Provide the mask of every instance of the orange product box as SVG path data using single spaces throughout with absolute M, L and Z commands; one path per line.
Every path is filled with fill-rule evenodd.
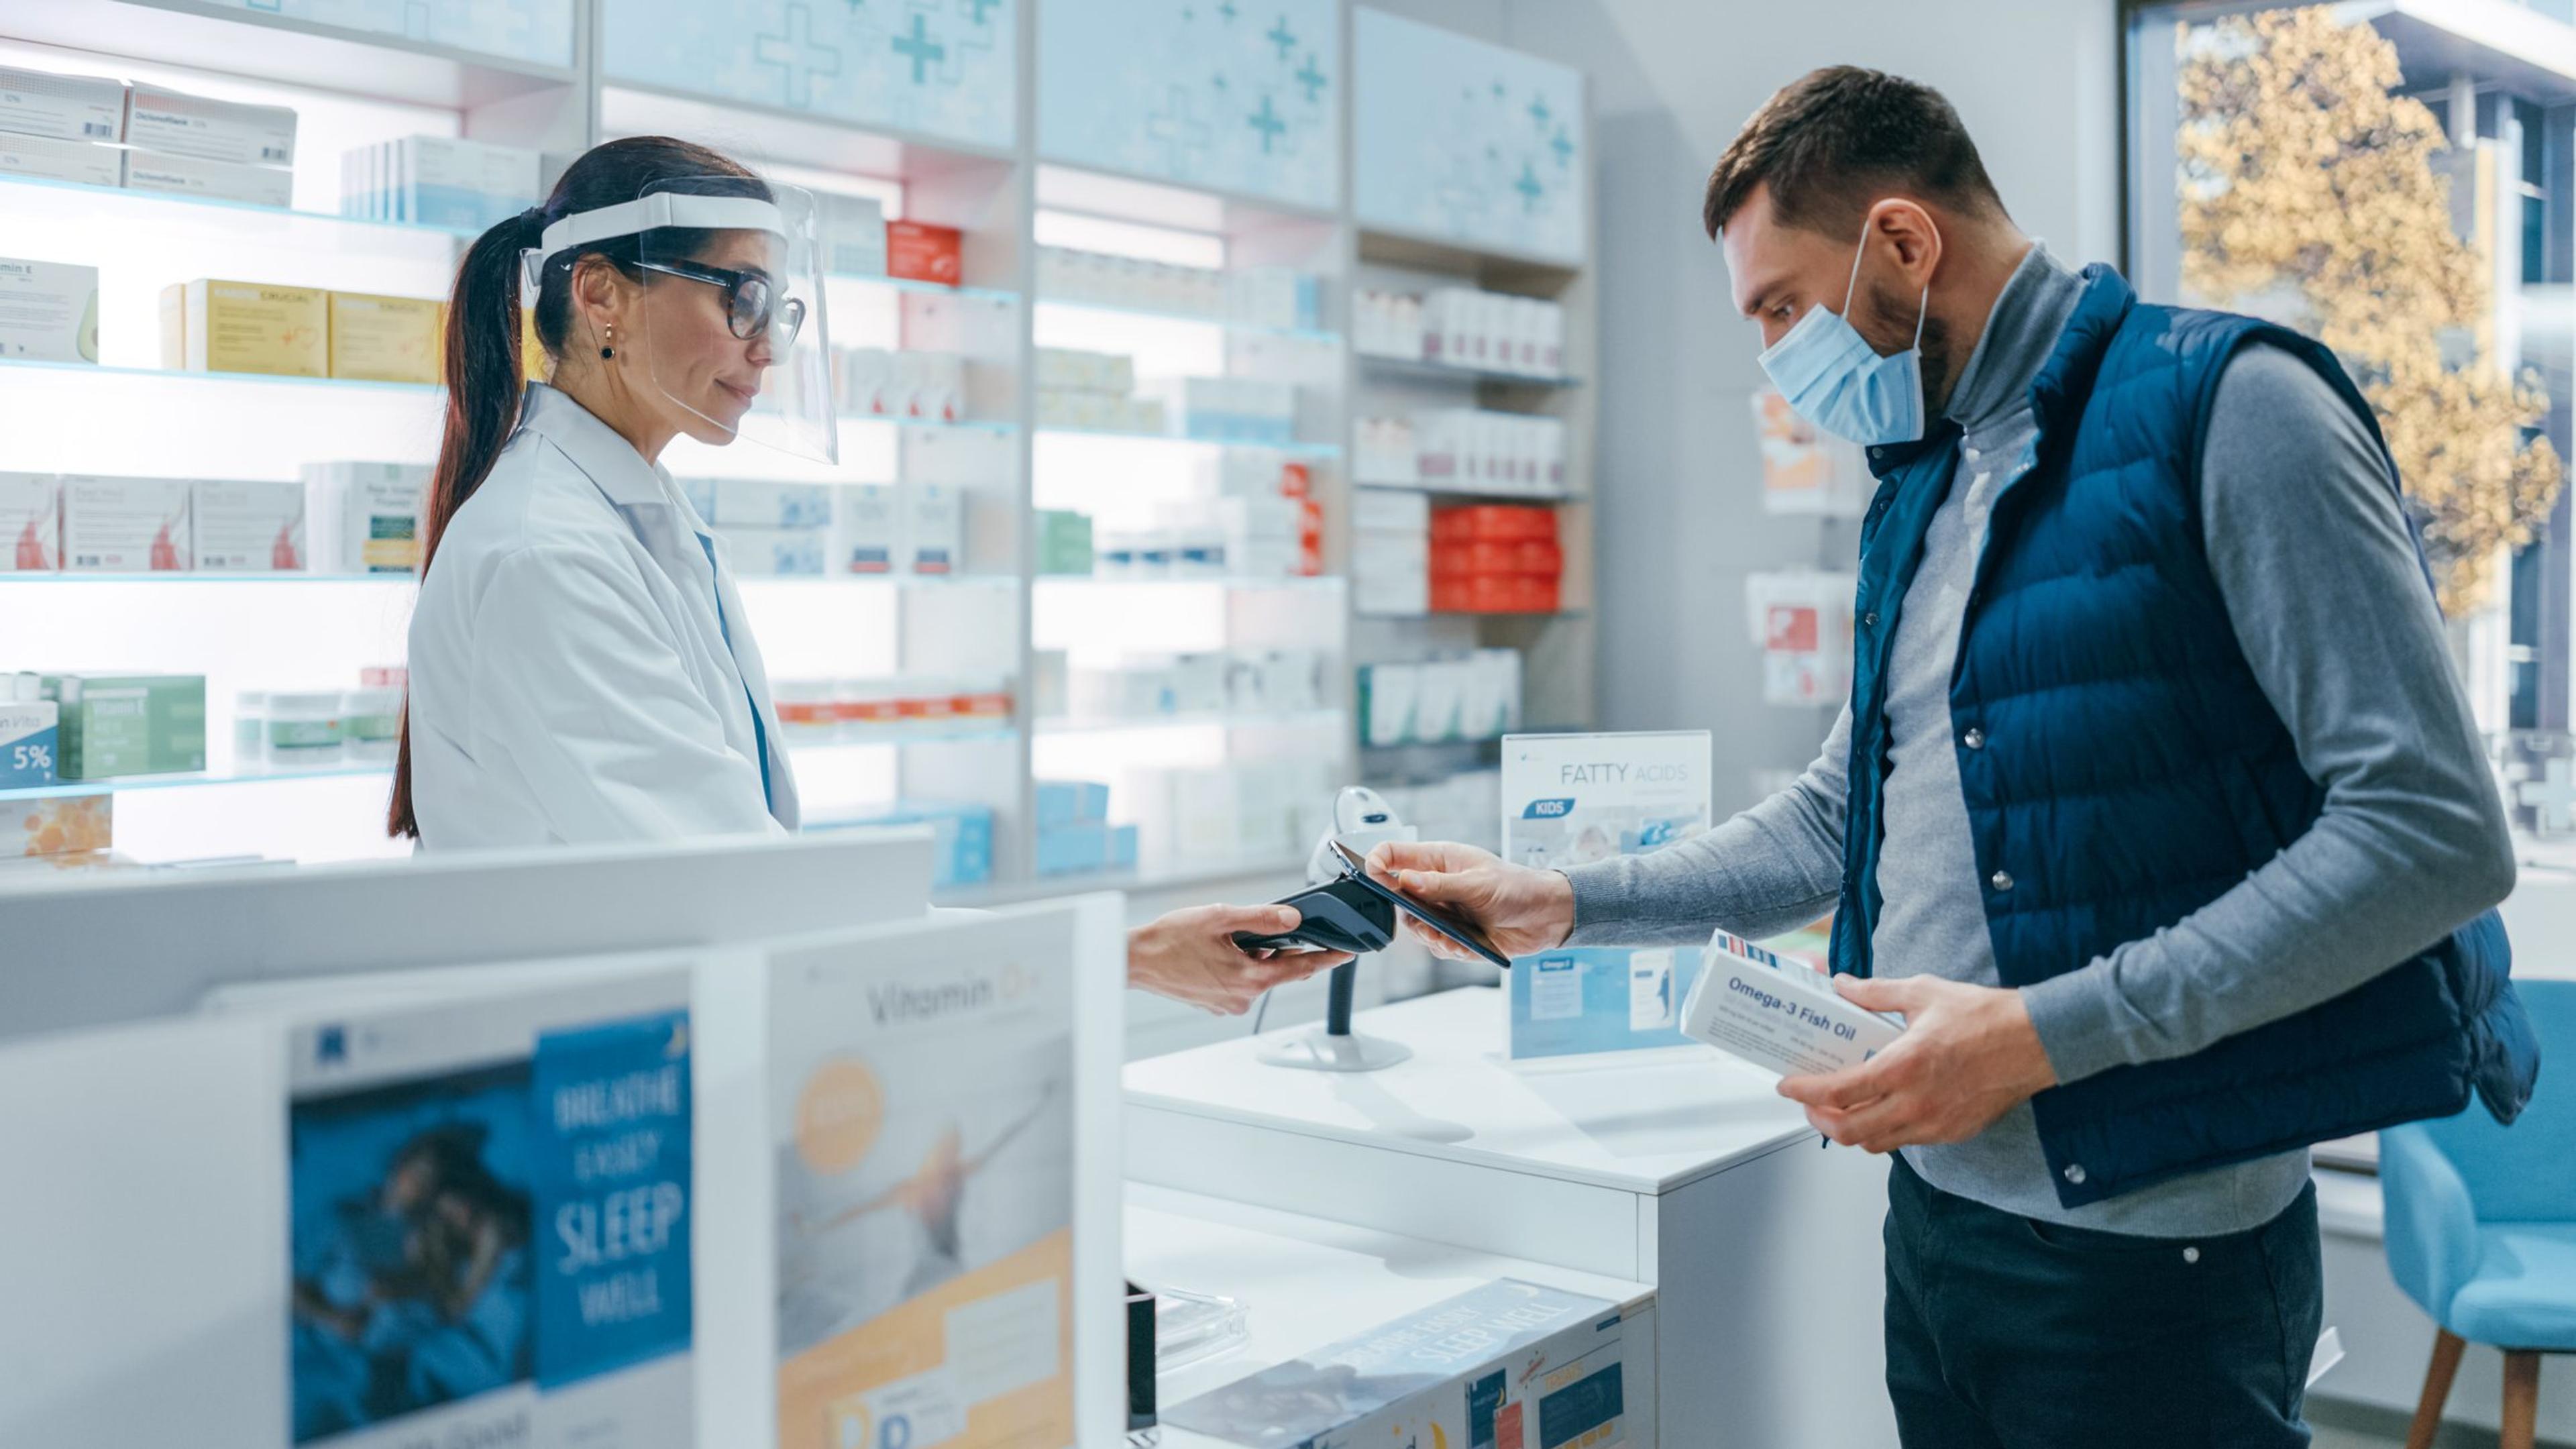
M 1430 607 L 1436 613 L 1553 613 L 1558 607 L 1559 581 L 1553 578 L 1503 574 L 1467 574 L 1463 575 L 1435 575 L 1432 581 Z
M 1434 575 L 1520 575 L 1556 577 L 1562 573 L 1562 552 L 1554 542 L 1539 540 L 1515 542 L 1480 540 L 1444 541 L 1434 545 L 1431 569 Z
M 1433 512 L 1431 537 L 1438 542 L 1484 540 L 1500 541 L 1553 540 L 1557 533 L 1556 513 L 1552 508 L 1506 505 L 1479 505 L 1438 509 Z
M 962 282 L 962 234 L 958 229 L 905 220 L 886 222 L 887 252 L 886 269 L 888 276 L 955 286 Z

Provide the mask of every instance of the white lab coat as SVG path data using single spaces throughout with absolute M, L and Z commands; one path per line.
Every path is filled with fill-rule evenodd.
M 422 587 L 408 638 L 413 805 L 424 849 L 452 849 L 793 831 L 799 814 L 767 679 L 723 550 L 669 476 L 567 394 L 531 383 L 519 424 L 489 476 L 449 521 Z M 765 736 L 769 779 L 766 802 L 761 761 Z

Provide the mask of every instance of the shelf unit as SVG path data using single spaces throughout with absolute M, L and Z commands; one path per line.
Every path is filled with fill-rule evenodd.
M 1324 209 L 1049 160 L 1036 139 L 1037 0 L 1019 5 L 1018 144 L 1002 149 L 633 83 L 604 73 L 602 0 L 572 0 L 571 52 L 562 65 L 488 56 L 198 0 L 50 0 L 0 16 L 0 64 L 160 81 L 219 97 L 293 105 L 302 119 L 293 205 L 279 209 L 0 177 L 0 251 L 100 266 L 104 367 L 0 366 L 0 411 L 59 424 L 0 429 L 0 468 L 177 476 L 293 477 L 301 464 L 342 458 L 429 462 L 438 446 L 438 388 L 163 371 L 153 366 L 157 288 L 193 276 L 235 276 L 422 296 L 443 295 L 468 233 L 336 216 L 339 152 L 405 134 L 453 134 L 540 149 L 555 168 L 599 140 L 657 131 L 704 142 L 799 184 L 876 196 L 895 214 L 957 227 L 965 234 L 963 286 L 845 275 L 829 281 L 836 343 L 965 352 L 973 421 L 947 425 L 846 417 L 839 468 L 674 446 L 675 474 L 954 483 L 967 497 L 966 573 L 952 578 L 743 579 L 772 679 L 1007 673 L 1016 685 L 1008 721 L 793 743 L 810 819 L 896 798 L 972 799 L 995 810 L 995 879 L 953 897 L 987 903 L 1099 886 L 1275 894 L 1301 872 L 1305 847 L 1159 861 L 1120 875 L 1038 877 L 1034 870 L 1035 780 L 1067 774 L 1118 778 L 1150 764 L 1310 760 L 1323 780 L 1381 779 L 1391 762 L 1485 759 L 1481 746 L 1362 752 L 1353 725 L 1353 665 L 1491 643 L 1524 647 L 1532 727 L 1582 727 L 1593 720 L 1589 539 L 1592 285 L 1582 266 L 1358 225 L 1347 203 Z M 359 666 L 398 663 L 411 595 L 408 578 L 319 575 L 0 575 L 0 584 L 55 584 L 39 609 L 0 610 L 0 667 L 107 668 L 207 673 L 216 771 L 155 779 L 65 783 L 55 794 L 134 793 L 118 814 L 119 841 L 152 858 L 271 850 L 313 859 L 398 851 L 374 822 L 385 766 L 371 762 L 298 770 L 232 769 L 228 707 L 236 690 L 355 686 Z M 1562 416 L 1570 423 L 1566 610 L 1554 616 L 1360 618 L 1351 611 L 1350 443 L 1364 409 L 1463 399 Z M 1189 490 L 1208 461 L 1248 451 L 1306 464 L 1326 513 L 1324 577 L 1146 578 L 1036 574 L 1032 510 L 1073 505 L 1098 513 Z M 1036 425 L 1034 349 L 1043 344 L 1200 359 L 1183 370 L 1299 383 L 1298 442 L 1280 447 Z M 1036 714 L 1040 650 L 1090 657 L 1178 648 L 1313 649 L 1325 660 L 1317 707 L 1076 721 Z M 1348 300 L 1358 286 L 1463 279 L 1568 305 L 1567 377 L 1491 376 L 1358 355 L 1347 345 Z M 1034 257 L 1041 242 L 1311 272 L 1322 284 L 1319 326 L 1282 328 L 1040 293 Z M 300 811 L 270 804 L 294 786 L 329 797 Z

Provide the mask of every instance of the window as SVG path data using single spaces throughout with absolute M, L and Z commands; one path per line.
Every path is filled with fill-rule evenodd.
M 2296 326 L 2333 344 L 2385 418 L 2403 408 L 2411 426 L 2391 430 L 2452 608 L 2454 649 L 2481 726 L 2491 734 L 2570 729 L 2571 506 L 2559 484 L 2571 453 L 2571 351 L 2576 335 L 2576 0 L 2377 0 L 2317 6 L 2130 1 L 2127 19 L 2127 265 L 2144 298 L 2252 312 Z M 2478 394 L 2466 405 L 2402 386 L 2433 357 Z M 2527 541 L 2510 542 L 2470 521 L 2502 500 Z M 2484 473 L 2445 460 L 2479 456 Z M 2292 151 L 2322 134 L 2329 146 Z

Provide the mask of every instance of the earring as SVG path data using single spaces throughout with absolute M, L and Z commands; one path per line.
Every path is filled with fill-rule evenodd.
M 613 345 L 603 345 L 600 355 L 603 359 L 613 359 L 615 355 Z M 604 328 L 604 341 L 613 344 L 613 325 Z

